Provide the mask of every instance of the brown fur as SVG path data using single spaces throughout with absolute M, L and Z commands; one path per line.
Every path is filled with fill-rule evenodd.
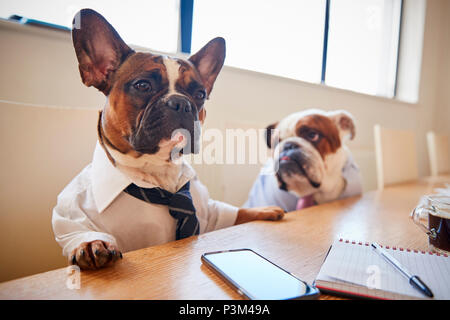
M 79 69 L 82 80 L 85 85 L 95 87 L 107 96 L 112 86 L 112 80 L 114 73 L 128 56 L 134 52 L 131 48 L 126 45 L 112 26 L 108 23 L 106 19 L 94 11 L 87 9 L 83 9 L 74 19 L 73 24 L 72 37 L 73 43 L 79 62 Z M 109 49 L 114 47 L 114 51 Z
M 161 77 L 161 81 L 159 85 L 164 89 L 153 95 L 151 99 L 145 103 L 149 106 L 167 93 L 168 79 L 167 71 L 161 57 L 146 53 L 137 52 L 130 56 L 118 69 L 114 78 L 114 83 L 109 95 L 109 111 L 105 113 L 107 118 L 103 122 L 103 127 L 105 135 L 112 144 L 114 148 L 125 154 L 133 153 L 133 149 L 128 142 L 128 138 L 132 133 L 134 129 L 133 124 L 137 125 L 145 110 L 135 106 L 141 106 L 145 101 L 138 101 L 137 97 L 129 95 L 124 89 L 127 83 L 139 77 L 139 75 L 148 72 L 158 72 Z M 193 95 L 193 90 L 204 90 L 202 80 L 193 66 L 179 59 L 180 66 L 179 75 L 176 85 L 177 90 Z M 197 108 L 199 113 L 199 119 L 202 123 L 206 116 L 206 112 L 203 107 L 204 100 L 196 101 L 192 98 L 191 101 Z M 135 156 L 139 156 L 139 153 L 134 152 Z
M 331 154 L 335 152 L 340 148 L 341 144 L 339 133 L 339 131 L 334 122 L 329 118 L 325 116 L 319 115 L 311 115 L 303 118 L 297 122 L 295 133 L 300 137 L 305 138 L 308 133 L 313 130 L 319 133 L 321 137 L 315 144 L 315 146 L 321 155 L 324 160 L 326 155 Z
M 179 75 L 178 79 L 176 83 L 176 89 L 182 92 L 187 92 L 185 93 L 192 94 L 196 90 L 206 90 L 201 77 L 195 68 L 191 63 L 181 60 L 177 60 L 180 64 Z M 197 106 L 199 114 L 199 119 L 203 125 L 206 115 L 206 111 L 204 107 L 204 100 L 202 101 L 191 101 Z M 205 93 L 208 94 L 208 92 Z
M 142 155 L 136 148 L 136 142 L 135 135 L 148 106 L 152 106 L 164 96 L 168 91 L 169 80 L 163 56 L 135 51 L 128 47 L 111 25 L 101 15 L 90 9 L 82 9 L 75 18 L 73 32 L 73 42 L 79 63 L 80 73 L 84 84 L 88 86 L 94 86 L 108 97 L 108 102 L 99 118 L 99 138 L 102 143 L 120 152 L 137 158 Z M 176 59 L 180 66 L 179 73 L 175 86 L 176 91 L 184 94 L 196 108 L 198 118 L 203 124 L 206 114 L 203 105 L 223 64 L 225 56 L 225 43 L 223 39 L 217 38 L 212 40 L 204 47 L 187 61 Z M 130 94 L 129 89 L 141 76 L 146 80 L 155 79 L 152 95 L 142 95 Z M 153 153 L 158 148 L 156 145 L 147 149 L 143 152 Z M 197 99 L 195 94 L 199 91 L 204 91 L 204 98 Z M 161 130 L 161 135 L 168 136 L 167 132 Z M 138 143 L 141 147 L 145 141 L 141 139 Z M 172 131 L 168 127 L 166 131 Z
M 206 89 L 207 93 L 207 97 L 209 97 L 216 79 L 223 65 L 225 58 L 225 40 L 222 38 L 215 38 L 209 42 L 198 52 L 189 58 L 189 61 L 195 66 L 202 81 Z M 211 59 L 212 56 L 215 59 Z
M 128 141 L 129 137 L 132 133 L 145 110 L 139 107 L 145 102 L 134 96 L 130 96 L 124 89 L 127 83 L 139 77 L 140 74 L 151 71 L 159 71 L 162 79 L 161 86 L 167 86 L 168 81 L 165 67 L 159 56 L 155 56 L 149 53 L 139 53 L 132 54 L 121 66 L 115 76 L 113 87 L 108 97 L 109 103 L 106 108 L 110 109 L 105 113 L 106 117 L 102 123 L 105 135 L 113 145 L 112 147 L 125 154 L 131 154 L 137 157 L 141 154 L 134 151 Z M 153 96 L 146 104 L 151 104 L 167 92 L 167 90 L 162 90 Z

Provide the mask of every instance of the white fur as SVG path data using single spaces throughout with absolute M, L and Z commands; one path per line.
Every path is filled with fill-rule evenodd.
M 347 161 L 348 155 L 348 149 L 345 147 L 341 147 L 333 154 L 326 156 L 324 162 L 326 170 L 319 190 L 315 193 L 314 197 L 317 203 L 322 203 L 337 199 L 342 192 L 345 188 L 345 181 L 342 175 L 342 169 Z
M 180 65 L 175 59 L 168 57 L 164 57 L 163 61 L 164 65 L 165 65 L 169 83 L 169 90 L 167 94 L 166 93 L 166 97 L 169 97 L 171 95 L 176 94 L 175 84 L 179 76 L 179 71 Z
M 196 174 L 181 158 L 178 160 L 170 160 L 172 151 L 179 142 L 173 139 L 171 140 L 164 140 L 159 143 L 160 150 L 154 155 L 144 154 L 137 158 L 127 154 L 124 154 L 114 149 L 110 148 L 106 145 L 107 150 L 116 162 L 116 167 L 135 182 L 142 187 L 160 187 L 171 192 L 175 192 L 181 188 L 186 182 L 186 178 L 191 178 Z

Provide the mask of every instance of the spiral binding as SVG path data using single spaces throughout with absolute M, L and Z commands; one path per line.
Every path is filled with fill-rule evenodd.
M 391 246 L 393 247 L 380 245 L 380 247 L 387 249 L 397 250 L 402 251 L 418 253 L 433 255 L 440 256 L 448 257 L 448 255 L 446 254 L 442 254 L 435 252 L 418 250 L 406 248 Z M 361 245 L 370 246 L 370 243 L 366 242 L 357 241 L 340 238 L 339 242 L 355 244 Z

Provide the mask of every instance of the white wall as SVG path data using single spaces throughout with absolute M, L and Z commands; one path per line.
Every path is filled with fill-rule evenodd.
M 442 8 L 439 18 L 441 22 L 440 37 L 441 46 L 438 70 L 439 68 L 439 79 L 437 85 L 437 90 L 436 94 L 437 96 L 434 126 L 434 129 L 438 132 L 444 133 L 450 136 L 450 61 L 450 1 L 446 1 L 444 0 L 442 4 Z

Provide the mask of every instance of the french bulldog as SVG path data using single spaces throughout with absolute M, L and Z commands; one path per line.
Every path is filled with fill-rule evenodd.
M 161 193 L 174 194 L 182 190 L 188 199 L 192 194 L 192 202 L 197 212 L 199 224 L 193 230 L 193 235 L 226 226 L 225 220 L 230 218 L 229 225 L 258 220 L 279 220 L 284 216 L 284 210 L 275 206 L 255 208 L 237 208 L 211 200 L 203 185 L 190 175 L 191 169 L 182 159 L 183 154 L 198 152 L 199 133 L 206 116 L 205 102 L 209 97 L 225 59 L 225 40 L 219 37 L 212 40 L 188 59 L 184 59 L 146 52 L 137 52 L 127 45 L 102 15 L 90 9 L 83 9 L 75 16 L 72 37 L 82 81 L 86 86 L 94 86 L 106 96 L 106 104 L 99 113 L 98 126 L 98 143 L 93 162 L 80 173 L 61 193 L 53 213 L 53 227 L 57 240 L 63 248 L 63 254 L 67 255 L 70 263 L 85 269 L 95 269 L 111 265 L 122 257 L 123 252 L 175 240 L 175 230 L 182 228 L 186 220 L 178 221 L 168 214 L 174 208 L 159 204 L 147 203 L 123 191 L 130 182 L 138 185 L 138 191 L 149 186 Z M 221 211 L 227 211 L 228 218 L 221 218 Z M 114 187 L 114 194 L 106 191 Z M 96 175 L 103 184 L 96 182 Z M 148 32 L 163 32 L 156 29 Z M 104 157 L 108 162 L 101 162 Z

